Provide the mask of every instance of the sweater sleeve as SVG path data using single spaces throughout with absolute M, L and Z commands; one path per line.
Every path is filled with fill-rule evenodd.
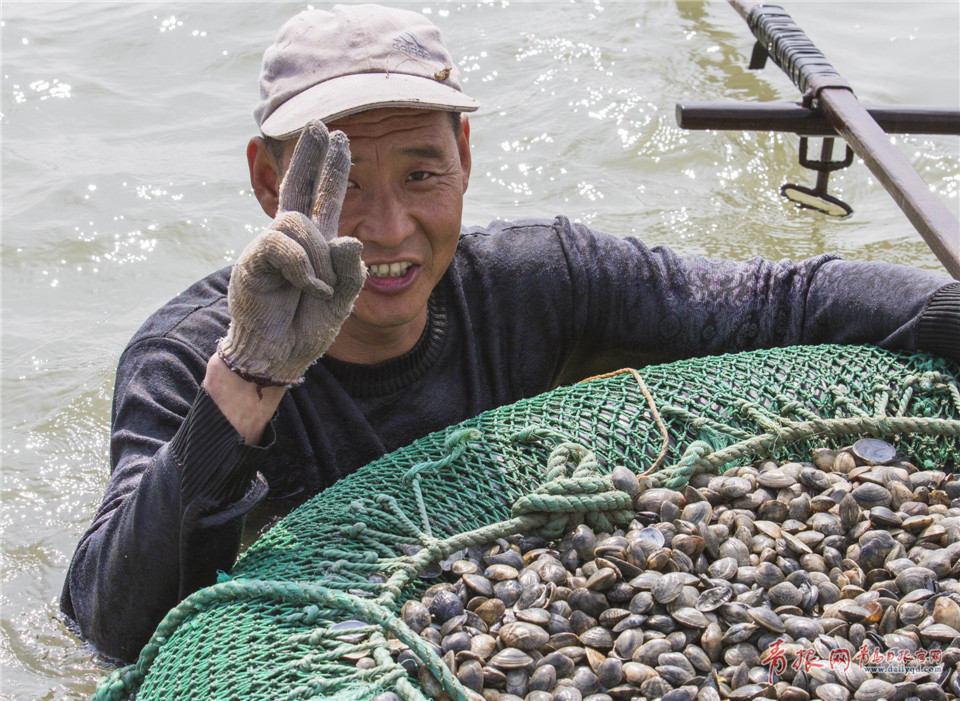
M 167 336 L 144 338 L 131 344 L 120 361 L 115 389 L 111 441 L 111 473 L 101 505 L 73 555 L 62 593 L 61 608 L 99 653 L 124 661 L 134 660 L 168 610 L 192 592 L 216 581 L 217 571 L 230 569 L 239 551 L 244 516 L 266 495 L 266 484 L 258 471 L 267 448 L 247 446 L 200 385 L 207 363 L 202 351 Z M 272 425 L 264 439 L 266 446 L 274 440 Z
M 667 247 L 649 248 L 631 236 L 621 239 L 589 231 L 558 217 L 554 224 L 567 260 L 578 318 L 587 320 L 581 339 L 594 348 L 622 347 L 662 360 L 799 344 L 873 344 L 892 349 L 923 350 L 960 360 L 960 284 L 945 276 L 906 266 L 877 262 L 845 261 L 826 254 L 798 262 L 756 258 L 745 261 L 716 260 L 694 255 L 679 256 Z

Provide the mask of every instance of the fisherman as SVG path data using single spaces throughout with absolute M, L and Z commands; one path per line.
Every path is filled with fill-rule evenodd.
M 61 608 L 100 653 L 121 660 L 134 659 L 168 609 L 230 568 L 237 557 L 246 516 L 298 504 L 381 455 L 428 433 L 599 370 L 765 347 L 821 343 L 874 343 L 886 348 L 921 349 L 960 359 L 960 283 L 930 272 L 875 262 L 844 262 L 828 254 L 799 262 L 711 260 L 596 232 L 561 217 L 461 229 L 462 203 L 471 172 L 469 113 L 479 105 L 461 91 L 457 70 L 435 26 L 418 13 L 367 4 L 301 12 L 284 25 L 264 57 L 255 116 L 261 135 L 251 139 L 246 151 L 253 191 L 272 224 L 242 252 L 237 264 L 202 279 L 152 315 L 135 335 L 119 360 L 112 415 L 111 474 L 102 503 L 73 556 L 62 595 Z

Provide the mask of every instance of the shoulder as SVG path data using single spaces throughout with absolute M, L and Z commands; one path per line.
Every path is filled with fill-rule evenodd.
M 125 357 L 134 348 L 167 343 L 191 348 L 200 356 L 209 356 L 215 347 L 216 342 L 225 332 L 230 320 L 226 297 L 231 268 L 226 267 L 201 279 L 169 301 L 149 317 L 131 339 L 124 353 Z
M 485 226 L 464 227 L 461 233 L 461 244 L 465 246 L 480 246 L 492 244 L 514 243 L 519 246 L 536 239 L 557 239 L 565 237 L 585 237 L 606 236 L 584 226 L 573 224 L 566 216 L 557 216 L 552 219 L 540 218 L 512 220 L 496 220 Z
M 477 264 L 506 270 L 513 274 L 560 275 L 581 286 L 592 281 L 613 278 L 649 269 L 660 269 L 663 264 L 658 258 L 673 255 L 668 249 L 649 249 L 639 240 L 632 236 L 620 237 L 592 229 L 581 223 L 571 222 L 566 216 L 558 216 L 552 219 L 528 219 L 513 221 L 495 221 L 485 227 L 465 228 L 462 233 L 457 258 L 463 264 L 474 260 Z
M 483 227 L 475 226 L 462 229 L 457 255 L 462 262 L 481 261 L 486 265 L 499 264 L 514 268 L 531 263 L 542 265 L 560 264 L 567 265 L 572 257 L 578 258 L 581 251 L 593 247 L 598 240 L 615 240 L 610 236 L 590 229 L 582 225 L 571 223 L 567 217 L 559 216 L 552 219 L 524 219 L 512 221 L 496 220 Z

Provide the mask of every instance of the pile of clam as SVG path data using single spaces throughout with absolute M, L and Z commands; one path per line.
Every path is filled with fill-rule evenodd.
M 596 533 L 583 524 L 553 544 L 533 536 L 516 536 L 462 551 L 443 563 L 444 579 L 401 608 L 404 621 L 435 648 L 474 700 L 494 701 L 627 701 L 631 699 L 698 700 L 772 698 L 790 701 L 904 699 L 939 700 L 960 697 L 960 562 L 960 479 L 942 471 L 919 470 L 880 441 L 867 440 L 841 451 L 817 449 L 809 462 L 765 462 L 732 470 L 721 476 L 698 475 L 683 492 L 657 488 L 621 466 L 611 473 L 615 485 L 634 496 L 635 519 L 615 533 Z M 431 698 L 444 698 L 444 693 L 410 650 L 400 650 L 398 658 Z M 878 669 L 863 655 L 892 651 L 900 661 Z M 843 648 L 850 664 L 827 664 Z

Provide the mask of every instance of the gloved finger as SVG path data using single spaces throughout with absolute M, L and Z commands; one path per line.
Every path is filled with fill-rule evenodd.
M 334 131 L 329 138 L 329 146 L 317 186 L 311 217 L 326 240 L 331 240 L 337 236 L 339 219 L 349 177 L 351 162 L 351 157 L 348 137 L 341 131 Z
M 315 276 L 325 281 L 331 286 L 335 286 L 337 279 L 329 259 L 328 245 L 313 222 L 305 215 L 299 212 L 285 212 L 276 218 L 272 228 L 282 233 L 297 242 L 305 252 L 309 261 L 313 268 Z
M 280 272 L 283 278 L 299 290 L 320 298 L 330 298 L 333 294 L 332 285 L 319 277 L 306 250 L 294 239 L 277 230 L 271 230 L 261 238 L 258 253 L 263 262 L 271 268 Z M 328 263 L 331 273 L 333 267 Z M 329 253 L 325 257 L 329 260 Z
M 308 123 L 302 130 L 289 166 L 281 184 L 279 196 L 279 211 L 298 211 L 310 217 L 321 168 L 328 150 L 329 138 L 328 132 L 322 121 L 315 120 Z
M 361 259 L 362 243 L 357 239 L 350 237 L 339 237 L 332 240 L 329 244 L 329 256 L 338 281 L 335 286 L 334 297 L 339 300 L 351 303 L 359 294 L 363 286 L 367 272 L 366 267 Z

